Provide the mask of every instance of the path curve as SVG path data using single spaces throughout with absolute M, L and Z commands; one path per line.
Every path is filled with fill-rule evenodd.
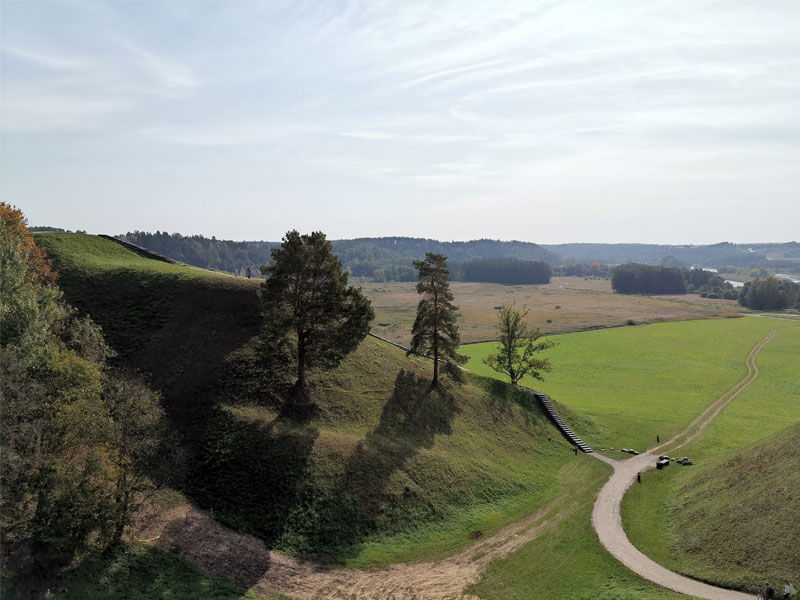
M 666 442 L 632 458 L 620 461 L 597 454 L 592 455 L 611 465 L 614 471 L 611 477 L 598 494 L 592 513 L 592 524 L 603 546 L 616 558 L 632 571 L 652 582 L 677 592 L 711 600 L 753 600 L 754 595 L 713 586 L 670 571 L 645 555 L 632 544 L 625 533 L 621 517 L 621 503 L 626 492 L 636 479 L 638 473 L 654 468 L 657 455 L 668 449 L 674 451 L 697 438 L 728 404 L 742 392 L 759 374 L 755 360 L 759 352 L 776 335 L 773 329 L 766 337 L 753 347 L 746 359 L 748 373 L 746 377 L 721 396 L 688 425 L 686 429 Z
M 492 560 L 508 555 L 534 539 L 572 513 L 577 507 L 567 495 L 556 498 L 528 517 L 510 525 L 451 556 L 439 560 L 416 563 L 396 563 L 385 568 L 333 570 L 321 562 L 293 557 L 271 550 L 258 538 L 233 531 L 215 520 L 207 513 L 186 505 L 174 508 L 149 530 L 140 531 L 137 536 L 143 539 L 151 537 L 162 550 L 176 550 L 207 573 L 227 578 L 259 594 L 283 593 L 302 600 L 375 600 L 480 600 L 463 592 L 471 584 L 477 582 L 485 568 Z

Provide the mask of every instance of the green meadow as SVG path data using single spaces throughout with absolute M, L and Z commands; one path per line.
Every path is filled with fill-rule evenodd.
M 770 319 L 732 318 L 650 324 L 549 336 L 557 345 L 542 354 L 550 358 L 553 367 L 542 382 L 528 378 L 522 383 L 548 394 L 553 400 L 586 416 L 600 426 L 596 432 L 583 432 L 578 424 L 574 429 L 595 449 L 628 447 L 642 451 L 655 444 L 658 435 L 662 441 L 676 434 L 709 404 L 747 374 L 745 359 L 751 348 L 773 328 L 788 323 Z M 483 363 L 484 357 L 495 350 L 496 343 L 462 345 L 460 351 L 471 359 L 465 367 L 478 374 L 503 378 Z M 619 458 L 627 456 L 616 451 L 613 456 Z
M 758 358 L 761 376 L 734 401 L 690 448 L 679 451 L 702 463 L 714 452 L 729 452 L 748 446 L 800 420 L 800 368 L 796 359 L 800 352 L 800 328 L 784 321 L 748 318 L 661 324 L 554 336 L 560 345 L 550 351 L 555 368 L 538 387 L 580 414 L 590 414 L 611 435 L 631 445 L 622 428 L 644 413 L 655 428 L 671 435 L 746 374 L 745 358 L 750 349 L 774 327 L 779 330 Z M 694 576 L 741 589 L 752 588 L 754 573 L 785 574 L 787 561 L 797 561 L 797 554 L 783 550 L 780 539 L 798 539 L 797 526 L 790 512 L 798 509 L 797 502 L 788 502 L 780 509 L 765 507 L 763 502 L 740 502 L 717 491 L 731 483 L 718 473 L 674 466 L 666 470 L 646 472 L 643 485 L 633 487 L 622 510 L 627 532 L 636 545 L 660 563 Z M 561 468 L 559 482 L 572 494 L 574 510 L 565 513 L 563 521 L 510 556 L 492 562 L 478 584 L 470 590 L 482 598 L 526 598 L 627 599 L 686 598 L 640 580 L 607 553 L 591 529 L 590 514 L 597 493 L 608 476 L 609 467 L 584 455 Z M 582 365 L 592 362 L 606 364 L 608 354 L 623 358 L 630 368 L 622 375 L 591 368 L 598 395 L 589 401 L 579 400 L 577 391 L 592 386 L 581 380 Z M 670 406 L 660 398 L 674 398 L 683 389 L 693 397 L 680 421 L 666 411 L 654 412 L 652 404 Z M 778 489 L 780 482 L 789 483 L 786 469 L 795 468 L 796 456 L 760 482 Z M 488 343 L 461 347 L 473 357 L 468 367 L 488 375 L 487 367 L 475 359 L 486 354 Z M 645 402 L 611 402 L 627 388 L 636 389 Z M 738 528 L 730 522 L 757 518 L 761 512 L 761 526 Z M 729 532 L 711 545 L 698 538 L 698 530 L 711 537 L 714 532 Z M 649 375 L 661 372 L 649 390 L 645 377 L 634 368 L 637 364 Z M 568 363 L 576 370 L 571 379 L 557 375 Z M 759 460 L 749 461 L 749 472 L 763 464 L 763 451 Z M 741 557 L 751 556 L 751 569 L 741 569 Z M 642 449 L 656 442 L 640 435 Z M 691 362 L 698 361 L 705 369 L 696 369 Z M 647 348 L 662 348 L 661 356 Z M 776 552 L 758 552 L 767 546 Z M 717 459 L 708 468 L 720 465 Z
M 699 439 L 679 450 L 678 454 L 691 456 L 696 465 L 690 469 L 670 468 L 645 474 L 645 485 L 633 487 L 626 496 L 623 505 L 623 520 L 629 537 L 643 552 L 672 569 L 725 586 L 752 587 L 755 582 L 800 575 L 800 522 L 800 498 L 796 491 L 800 485 L 800 455 L 797 451 L 800 433 L 800 327 L 772 319 L 777 334 L 763 349 L 757 359 L 760 376 L 725 408 Z

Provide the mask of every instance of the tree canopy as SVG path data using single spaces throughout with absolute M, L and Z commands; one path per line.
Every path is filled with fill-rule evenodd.
M 739 303 L 743 306 L 757 310 L 779 310 L 791 307 L 800 308 L 800 285 L 786 279 L 778 279 L 774 277 L 769 277 L 765 279 L 758 279 L 745 283 L 739 297 Z
M 77 556 L 83 556 L 117 542 L 142 492 L 153 487 L 153 483 L 140 468 L 144 459 L 157 457 L 159 466 L 167 466 L 162 445 L 163 415 L 157 395 L 132 378 L 118 394 L 113 393 L 117 376 L 108 361 L 113 355 L 98 326 L 87 317 L 80 317 L 64 300 L 45 254 L 34 244 L 20 211 L 0 202 L 0 396 L 0 452 L 4 458 L 0 463 L 0 539 L 5 555 L 17 557 L 10 570 L 25 579 L 26 570 L 56 571 Z M 137 410 L 115 411 L 118 400 Z M 121 431 L 136 432 L 132 435 L 116 435 Z
M 539 328 L 530 331 L 525 321 L 528 311 L 521 312 L 512 306 L 505 306 L 500 309 L 498 317 L 498 328 L 499 340 L 496 353 L 485 357 L 484 362 L 494 370 L 508 375 L 513 385 L 517 385 L 524 376 L 528 375 L 538 380 L 543 380 L 542 370 L 548 372 L 552 369 L 549 359 L 538 358 L 538 353 L 554 345 L 552 341 L 541 338 L 541 334 Z
M 301 403 L 308 400 L 307 368 L 317 367 L 330 368 L 337 366 L 344 357 L 355 349 L 368 333 L 374 312 L 369 301 L 358 288 L 348 285 L 348 276 L 323 233 L 315 232 L 309 235 L 301 235 L 294 230 L 287 233 L 280 247 L 272 249 L 272 261 L 260 269 L 267 279 L 261 286 L 261 296 L 267 336 L 276 343 L 289 347 L 297 365 L 297 379 L 292 396 L 293 401 Z

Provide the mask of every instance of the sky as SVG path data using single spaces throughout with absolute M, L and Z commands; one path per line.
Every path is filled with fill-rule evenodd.
M 157 230 L 241 240 L 278 240 L 289 229 L 325 231 L 329 238 L 400 235 L 451 240 L 486 238 L 552 243 L 575 242 L 701 243 L 800 240 L 800 2 L 735 0 L 488 1 L 484 0 L 305 1 L 0 1 L 1 108 L 0 196 L 26 213 L 29 223 L 113 234 L 136 230 Z

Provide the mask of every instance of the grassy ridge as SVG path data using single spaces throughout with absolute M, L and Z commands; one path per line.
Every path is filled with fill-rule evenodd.
M 430 362 L 407 357 L 399 350 L 370 338 L 336 370 L 313 374 L 313 397 L 319 410 L 304 422 L 285 417 L 264 382 L 276 378 L 276 367 L 267 365 L 253 338 L 259 329 L 257 283 L 148 260 L 108 240 L 84 235 L 45 234 L 38 237 L 56 262 L 67 297 L 101 323 L 125 362 L 151 373 L 154 385 L 161 390 L 172 421 L 190 442 L 193 465 L 186 484 L 192 498 L 237 529 L 258 534 L 274 547 L 300 552 L 329 552 L 337 562 L 353 565 L 380 564 L 442 554 L 467 545 L 477 530 L 486 535 L 545 503 L 556 492 L 558 468 L 572 456 L 567 445 L 528 396 L 496 380 L 470 376 L 464 386 L 447 386 L 443 394 L 429 390 Z M 575 417 L 588 430 L 592 425 Z
M 775 325 L 767 319 L 740 318 L 664 323 L 550 336 L 558 345 L 545 353 L 553 363 L 553 371 L 545 375 L 545 381 L 525 380 L 526 384 L 546 392 L 555 400 L 585 415 L 603 428 L 597 432 L 583 432 L 578 425 L 574 429 L 593 447 L 631 447 L 642 450 L 655 444 L 656 436 L 667 439 L 679 431 L 709 404 L 746 374 L 745 358 L 752 347 Z M 478 374 L 500 377 L 482 362 L 483 357 L 494 351 L 494 343 L 463 345 L 461 351 L 471 357 L 467 367 Z
M 277 407 L 265 406 L 248 397 L 233 394 L 224 401 L 192 484 L 194 496 L 214 508 L 214 514 L 229 524 L 267 539 L 275 547 L 294 552 L 327 552 L 338 562 L 353 566 L 384 564 L 445 554 L 469 544 L 476 530 L 486 535 L 525 515 L 553 497 L 557 487 L 556 472 L 572 456 L 569 445 L 558 435 L 531 397 L 505 384 L 470 375 L 463 386 L 447 385 L 442 393 L 429 389 L 430 362 L 408 357 L 400 350 L 369 338 L 334 371 L 314 374 L 312 396 L 319 412 L 305 424 L 284 418 Z
M 169 322 L 171 308 L 179 295 L 189 289 L 195 281 L 202 278 L 203 284 L 232 285 L 237 279 L 190 267 L 180 266 L 146 258 L 110 240 L 86 234 L 38 233 L 34 235 L 37 244 L 46 250 L 59 274 L 59 285 L 65 292 L 71 304 L 91 315 L 103 328 L 107 339 L 115 349 L 125 357 L 132 356 L 145 345 L 156 332 Z
M 800 511 L 800 472 L 798 447 L 800 440 L 800 371 L 800 327 L 788 325 L 785 321 L 772 320 L 778 332 L 756 359 L 761 375 L 719 415 L 701 438 L 680 452 L 692 456 L 697 462 L 692 469 L 670 469 L 646 474 L 645 485 L 633 487 L 623 502 L 623 520 L 630 539 L 645 553 L 673 569 L 723 585 L 752 590 L 755 582 L 800 576 L 800 524 L 796 518 Z

